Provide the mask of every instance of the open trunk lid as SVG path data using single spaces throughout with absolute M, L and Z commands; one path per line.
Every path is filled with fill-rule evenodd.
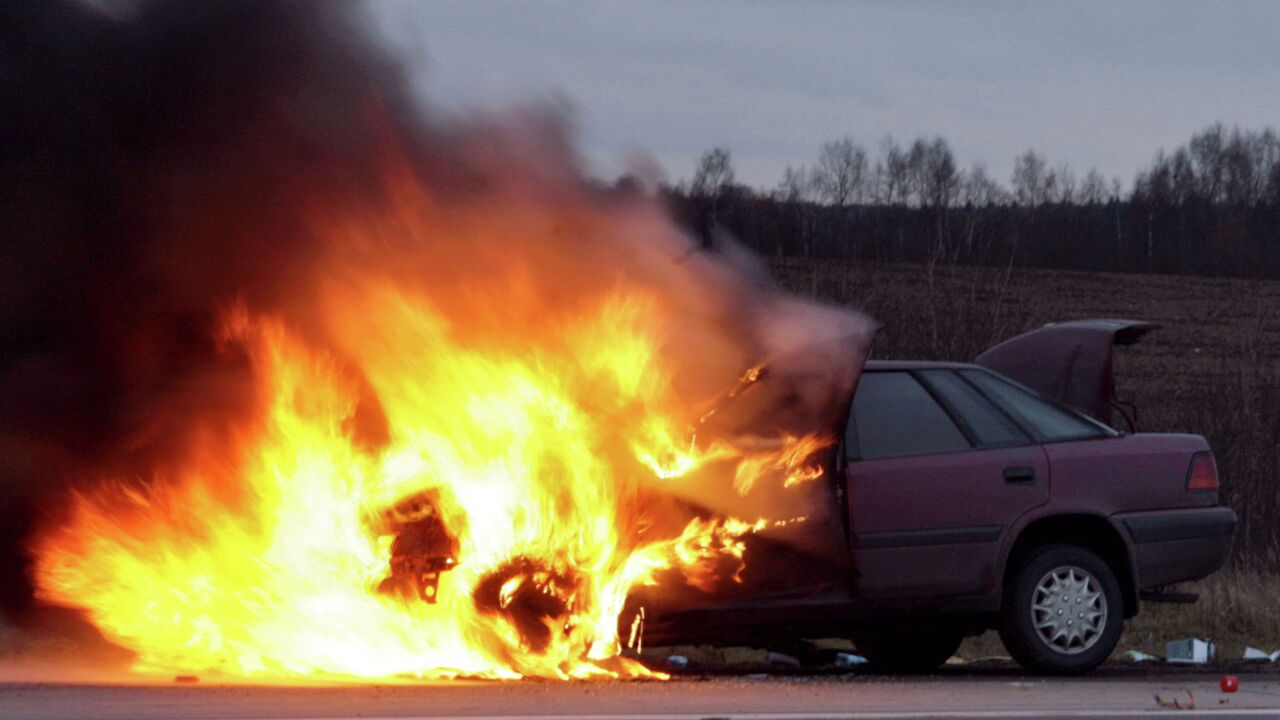
M 977 356 L 975 363 L 1012 379 L 1053 400 L 1078 410 L 1104 423 L 1111 424 L 1114 410 L 1119 408 L 1133 426 L 1135 419 L 1116 399 L 1113 372 L 1113 353 L 1115 345 L 1135 344 L 1147 333 L 1160 326 L 1149 322 L 1118 319 L 1091 319 L 1053 323 L 1005 341 Z

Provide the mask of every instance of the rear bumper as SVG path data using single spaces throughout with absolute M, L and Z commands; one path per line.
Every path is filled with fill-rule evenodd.
M 1236 524 L 1235 512 L 1225 507 L 1134 513 L 1117 515 L 1115 519 L 1124 527 L 1133 543 L 1137 584 L 1139 590 L 1203 578 L 1218 570 L 1225 562 L 1231 550 Z

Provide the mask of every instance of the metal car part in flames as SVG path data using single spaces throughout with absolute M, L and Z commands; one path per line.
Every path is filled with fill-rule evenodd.
M 766 478 L 777 487 L 818 476 L 813 454 L 833 442 L 826 436 L 784 433 L 738 445 L 726 437 L 690 440 L 717 399 L 692 402 L 678 386 L 679 360 L 668 349 L 683 309 L 658 283 L 637 281 L 625 274 L 558 304 L 541 305 L 523 272 L 555 273 L 554 262 L 533 271 L 519 254 L 494 278 L 471 271 L 466 300 L 417 279 L 415 271 L 451 256 L 430 239 L 455 233 L 481 248 L 503 233 L 533 233 L 531 254 L 550 252 L 549 228 L 577 222 L 589 233 L 612 232 L 619 223 L 597 212 L 585 220 L 544 201 L 487 199 L 484 207 L 446 212 L 412 179 L 394 187 L 391 218 L 359 216 L 324 228 L 332 260 L 319 275 L 304 320 L 231 303 L 219 333 L 227 354 L 245 357 L 256 383 L 256 412 L 230 429 L 193 424 L 189 445 L 146 478 L 106 479 L 93 490 L 75 493 L 67 519 L 42 534 L 35 548 L 38 595 L 44 601 L 80 608 L 108 638 L 137 653 L 136 670 L 154 673 L 195 672 L 259 678 L 330 677 L 569 677 L 653 675 L 619 653 L 618 619 L 630 589 L 672 576 L 698 588 L 714 588 L 728 557 L 740 570 L 745 535 L 788 518 L 744 520 L 689 509 L 672 500 L 674 488 L 697 477 L 718 478 L 744 495 Z M 640 227 L 675 235 L 657 210 L 646 209 Z M 759 366 L 750 370 L 732 396 L 761 376 Z M 560 280 L 541 276 L 533 284 L 544 288 Z

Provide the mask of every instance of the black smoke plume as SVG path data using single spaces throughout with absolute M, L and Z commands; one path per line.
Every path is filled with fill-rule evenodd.
M 119 477 L 141 476 L 185 438 L 192 417 L 215 427 L 241 410 L 247 387 L 246 367 L 214 348 L 214 322 L 227 298 L 240 297 L 257 307 L 275 308 L 289 298 L 290 278 L 304 275 L 313 258 L 302 214 L 306 198 L 352 192 L 373 169 L 375 139 L 364 132 L 373 116 L 390 123 L 404 108 L 398 69 L 361 33 L 348 5 L 305 2 L 83 3 L 60 0 L 0 2 L 0 208 L 0 605 L 11 620 L 20 619 L 31 603 L 26 540 L 44 516 L 55 515 L 67 486 L 107 474 Z

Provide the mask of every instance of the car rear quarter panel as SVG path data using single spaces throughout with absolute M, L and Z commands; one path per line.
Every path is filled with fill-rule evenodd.
M 1217 506 L 1217 492 L 1187 493 L 1184 484 L 1193 454 L 1210 449 L 1204 439 L 1195 435 L 1165 434 L 1136 434 L 1072 442 L 1050 443 L 1043 446 L 1050 461 L 1051 496 L 1048 502 L 1022 515 L 1016 522 L 1002 551 L 999 566 L 1004 568 L 1021 532 L 1037 521 L 1058 516 L 1091 516 L 1107 521 L 1116 531 L 1131 557 L 1130 581 L 1135 588 L 1151 587 L 1161 573 L 1141 572 L 1142 559 L 1131 534 L 1115 516 L 1122 513 Z M 1209 548 L 1210 563 L 1221 563 L 1220 554 Z M 998 603 L 1000 590 L 988 599 L 993 605 Z
M 1209 450 L 1204 438 L 1187 434 L 1137 434 L 1075 442 L 1048 443 L 1043 449 L 1050 458 L 1051 500 L 1020 518 L 1010 541 L 1035 521 L 1059 515 L 1091 515 L 1108 521 L 1128 549 L 1132 587 L 1142 589 L 1186 579 L 1201 578 L 1220 567 L 1230 548 L 1230 536 L 1155 543 L 1137 543 L 1122 519 L 1128 516 L 1209 509 L 1220 504 L 1217 492 L 1187 492 L 1187 475 L 1192 455 Z M 1010 544 L 1001 560 L 1001 567 L 1009 560 Z
M 1195 453 L 1209 450 L 1204 438 L 1194 435 L 1162 434 L 1137 434 L 1111 438 L 1047 444 L 1045 448 L 1049 457 L 1052 486 L 1051 506 L 1091 510 L 1106 516 L 1124 512 L 1210 506 L 1218 504 L 1217 492 L 1187 493 L 1185 485 L 1191 458 Z

